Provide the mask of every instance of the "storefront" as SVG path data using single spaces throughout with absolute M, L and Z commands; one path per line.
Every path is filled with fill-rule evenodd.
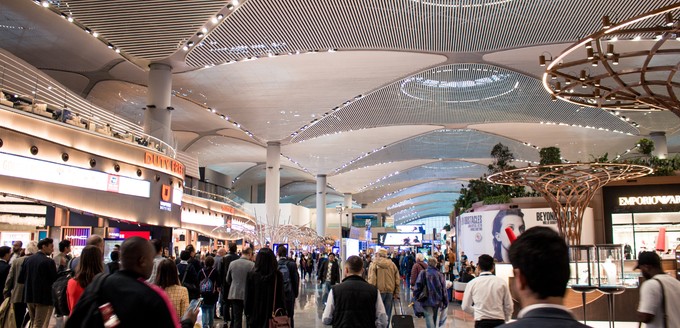
M 665 177 L 655 177 L 651 178 L 641 179 L 635 183 L 631 182 L 626 185 L 619 185 L 607 186 L 603 188 L 604 211 L 606 238 L 607 243 L 619 244 L 624 245 L 624 253 L 627 260 L 636 260 L 638 252 L 647 251 L 662 250 L 662 258 L 674 259 L 674 250 L 680 243 L 680 183 L 674 183 L 677 179 Z M 662 227 L 666 230 L 664 235 Z

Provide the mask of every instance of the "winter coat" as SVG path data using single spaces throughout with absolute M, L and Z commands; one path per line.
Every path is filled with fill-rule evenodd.
M 424 301 L 418 301 L 422 307 L 434 307 L 436 308 L 448 306 L 448 298 L 446 294 L 446 286 L 445 279 L 442 273 L 429 266 L 427 270 L 423 270 L 418 276 L 413 294 L 415 299 L 418 299 L 424 288 L 424 284 L 427 283 L 428 298 Z
M 390 259 L 379 257 L 376 258 L 369 267 L 368 278 L 368 282 L 372 285 L 376 286 L 381 293 L 387 293 L 398 294 L 400 291 L 400 276 L 396 265 Z

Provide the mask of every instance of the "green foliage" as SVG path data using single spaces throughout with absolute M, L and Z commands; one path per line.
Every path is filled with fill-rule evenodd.
M 510 203 L 511 199 L 510 195 L 504 194 L 502 195 L 493 196 L 485 197 L 483 200 L 485 205 L 496 204 L 503 204 Z
M 631 164 L 643 165 L 648 166 L 654 169 L 652 176 L 674 176 L 676 171 L 680 171 L 680 155 L 676 155 L 673 157 L 665 159 L 661 159 L 655 156 L 649 157 L 644 157 L 632 158 L 621 161 L 621 162 Z
M 654 143 L 651 139 L 643 138 L 638 141 L 637 146 L 639 152 L 647 156 L 651 156 L 654 149 L 655 149 Z
M 512 197 L 524 197 L 532 195 L 526 191 L 524 187 L 519 187 L 494 184 L 486 180 L 486 174 L 478 179 L 470 180 L 467 187 L 460 190 L 460 197 L 456 200 L 455 207 L 464 210 L 469 208 L 476 202 L 482 201 L 486 204 L 492 204 L 509 203 Z M 500 143 L 494 146 L 490 154 L 493 158 L 493 163 L 487 167 L 490 174 L 517 168 L 509 164 L 514 160 L 514 156 L 507 146 Z
M 541 149 L 539 153 L 540 159 L 540 165 L 562 164 L 560 148 L 556 147 L 546 147 Z
M 608 153 L 606 153 L 598 157 L 597 157 L 591 154 L 590 155 L 592 162 L 599 163 L 609 163 L 610 161 L 608 158 Z

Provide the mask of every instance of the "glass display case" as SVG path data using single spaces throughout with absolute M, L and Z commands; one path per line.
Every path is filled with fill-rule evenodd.
M 569 246 L 570 268 L 570 276 L 569 285 L 574 291 L 583 292 L 589 292 L 597 289 L 598 285 L 596 262 L 596 250 L 594 245 L 574 245 Z
M 604 244 L 596 246 L 596 253 L 598 270 L 597 271 L 597 284 L 599 290 L 605 293 L 618 293 L 622 292 L 626 289 L 623 285 L 624 279 L 623 246 L 620 244 Z
M 596 249 L 594 245 L 570 245 L 569 249 L 570 273 L 569 286 L 573 291 L 580 292 L 582 295 L 583 323 L 587 324 L 586 305 L 586 294 L 594 291 L 598 289 L 598 280 L 596 274 L 597 270 L 596 265 Z

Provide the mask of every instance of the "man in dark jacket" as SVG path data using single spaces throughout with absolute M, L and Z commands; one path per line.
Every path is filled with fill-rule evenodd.
M 48 257 L 55 250 L 52 238 L 46 238 L 38 241 L 38 252 L 32 256 L 28 257 L 22 264 L 21 272 L 18 278 L 18 283 L 24 284 L 24 295 L 33 327 L 43 327 L 49 320 L 53 311 L 52 292 L 52 284 L 55 282 L 57 275 L 56 267 L 52 259 Z
M 8 262 L 12 254 L 10 246 L 2 246 L 0 249 L 0 287 L 4 290 L 5 283 L 10 270 L 10 266 Z M 3 295 L 0 295 L 0 304 L 4 299 Z
M 563 300 L 570 274 L 568 248 L 563 238 L 558 235 L 554 230 L 546 227 L 534 227 L 521 234 L 511 246 L 509 252 L 509 258 L 514 270 L 514 288 L 524 309 L 519 312 L 517 321 L 501 326 L 514 328 L 525 327 L 547 327 L 580 328 L 590 327 L 577 321 L 567 308 L 563 306 Z
M 237 245 L 233 242 L 229 242 L 228 247 L 228 253 L 222 258 L 220 265 L 220 269 L 223 289 L 221 291 L 222 296 L 221 309 L 222 317 L 225 322 L 231 322 L 231 306 L 226 295 L 229 295 L 230 284 L 227 284 L 226 277 L 230 264 L 234 261 L 239 259 L 237 252 Z
M 387 326 L 387 315 L 377 288 L 369 284 L 362 278 L 363 262 L 361 258 L 357 256 L 350 256 L 345 263 L 345 278 L 341 284 L 334 286 L 330 292 L 327 304 L 322 316 L 322 320 L 325 325 L 331 325 L 335 328 L 339 328 L 352 327 L 352 328 L 373 327 L 381 328 Z
M 122 244 L 120 253 L 121 261 L 121 269 L 113 275 L 101 274 L 85 290 L 72 312 L 66 324 L 67 328 L 74 327 L 80 327 L 86 317 L 92 303 L 88 301 L 98 294 L 97 301 L 103 305 L 109 304 L 113 314 L 115 314 L 120 322 L 119 327 L 179 327 L 186 328 L 193 327 L 200 309 L 188 310 L 180 322 L 172 304 L 161 289 L 144 281 L 149 278 L 153 267 L 154 249 L 150 242 L 140 237 L 133 237 L 128 239 Z M 98 291 L 94 290 L 97 285 L 98 279 L 104 279 Z
M 328 260 L 324 261 L 319 270 L 319 278 L 320 282 L 323 286 L 324 291 L 322 298 L 323 303 L 326 303 L 327 301 L 328 294 L 332 286 L 340 282 L 340 277 L 339 266 L 337 262 L 333 253 L 329 253 Z
M 286 246 L 279 246 L 277 250 L 279 271 L 282 272 L 284 281 L 284 295 L 287 315 L 290 319 L 290 327 L 294 328 L 294 310 L 295 300 L 299 294 L 299 282 L 300 280 L 295 261 L 287 257 L 288 252 Z M 287 270 L 288 278 L 282 269 L 283 265 Z M 288 287 L 285 282 L 288 280 Z

